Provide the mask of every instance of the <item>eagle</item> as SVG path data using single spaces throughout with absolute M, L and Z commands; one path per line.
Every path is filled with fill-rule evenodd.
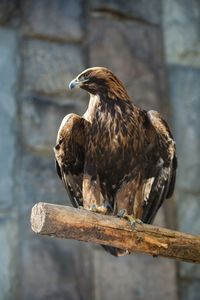
M 88 108 L 82 117 L 72 112 L 65 116 L 61 123 L 57 136 L 56 144 L 54 148 L 57 172 L 64 184 L 73 206 L 78 208 L 80 207 L 103 214 L 127 217 L 138 219 L 145 223 L 152 223 L 157 212 L 164 200 L 172 196 L 175 185 L 177 162 L 175 142 L 173 138 L 168 125 L 159 112 L 153 110 L 147 111 L 133 104 L 122 82 L 108 69 L 104 67 L 92 67 L 81 72 L 69 85 L 69 89 L 80 88 L 87 91 L 90 97 Z M 116 256 L 127 255 L 128 251 L 104 245 L 105 250 Z

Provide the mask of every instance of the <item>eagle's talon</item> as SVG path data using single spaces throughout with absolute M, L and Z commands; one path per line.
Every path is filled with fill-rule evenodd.
M 136 224 L 137 223 L 141 225 L 143 225 L 143 224 L 142 220 L 137 218 L 136 220 Z
M 130 224 L 133 229 L 137 228 L 136 227 L 136 224 L 140 224 L 140 225 L 144 223 L 140 220 L 141 219 L 136 218 L 132 215 L 129 215 L 126 210 L 127 209 L 121 209 L 117 214 L 116 216 L 120 218 L 123 218 L 127 220 Z
M 96 212 L 97 208 L 96 204 L 93 204 L 91 208 L 91 212 L 92 211 Z
M 113 212 L 113 208 L 111 204 L 107 202 L 105 203 L 105 207 L 106 207 L 108 211 Z
M 125 218 L 130 224 L 133 230 L 134 229 L 136 228 L 136 224 L 137 222 L 135 218 L 131 215 L 126 215 Z
M 137 224 L 142 225 L 143 223 L 140 219 L 136 218 L 134 218 L 131 214 L 130 216 L 126 216 L 126 218 L 130 223 L 132 228 L 135 229 Z
M 116 216 L 119 218 L 124 218 L 128 215 L 126 209 L 122 209 L 119 211 L 118 212 Z
M 98 206 L 95 204 L 94 204 L 88 209 L 91 211 L 97 213 L 106 214 L 108 210 L 108 208 L 104 206 Z

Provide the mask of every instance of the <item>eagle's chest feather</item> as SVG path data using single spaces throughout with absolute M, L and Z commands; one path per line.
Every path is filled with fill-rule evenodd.
M 105 171 L 111 173 L 121 171 L 122 174 L 124 168 L 132 170 L 137 163 L 138 165 L 145 142 L 145 135 L 141 117 L 137 109 L 135 112 L 131 103 L 121 102 L 117 102 L 105 103 L 98 103 L 93 112 L 93 117 L 91 121 L 88 136 L 89 138 L 87 150 L 88 154 L 95 162 L 97 170 L 103 176 Z

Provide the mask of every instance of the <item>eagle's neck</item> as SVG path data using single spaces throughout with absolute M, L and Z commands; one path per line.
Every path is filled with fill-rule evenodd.
M 112 100 L 106 95 L 101 95 L 95 94 L 97 95 L 90 94 L 90 99 L 88 107 L 83 117 L 85 119 L 91 124 L 92 124 L 98 128 L 108 129 L 111 134 L 114 130 L 116 135 L 115 127 L 121 127 L 125 122 L 126 126 L 138 127 L 138 120 L 141 119 L 143 114 L 141 109 L 133 104 L 129 99 L 125 100 L 118 99 Z M 143 122 L 143 120 L 140 121 Z M 119 126 L 116 125 L 119 124 Z
M 97 120 L 98 122 L 103 121 L 111 121 L 111 124 L 115 118 L 121 119 L 119 117 L 124 118 L 126 115 L 127 119 L 129 115 L 133 113 L 133 110 L 137 115 L 138 111 L 138 107 L 134 106 L 129 99 L 125 100 L 117 99 L 113 100 L 106 95 L 101 95 L 95 94 L 97 95 L 90 94 L 90 98 L 88 107 L 86 111 L 83 116 L 83 118 L 87 120 L 89 123 L 93 123 L 94 120 Z M 104 114 L 104 118 L 101 117 L 103 112 Z
M 90 98 L 88 107 L 86 111 L 83 116 L 83 118 L 87 120 L 88 122 L 92 123 L 93 120 L 96 114 L 96 111 L 101 104 L 101 101 L 99 95 L 96 95 L 90 94 Z

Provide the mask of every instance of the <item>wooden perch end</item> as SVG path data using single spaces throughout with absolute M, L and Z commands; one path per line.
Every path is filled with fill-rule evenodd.
M 200 237 L 184 233 L 146 224 L 137 224 L 134 230 L 126 220 L 111 216 L 103 215 L 91 212 L 84 209 L 78 209 L 70 207 L 45 203 L 38 203 L 32 208 L 31 221 L 32 230 L 36 233 L 63 238 L 108 245 L 122 249 L 126 249 L 132 252 L 141 252 L 156 256 L 162 256 L 195 263 L 200 263 Z

